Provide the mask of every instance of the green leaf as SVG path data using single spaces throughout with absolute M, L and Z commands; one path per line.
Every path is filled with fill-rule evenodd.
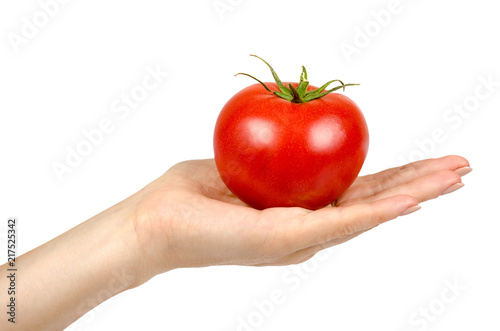
M 275 91 L 271 91 L 263 82 L 256 78 L 248 74 L 244 73 L 239 73 L 234 76 L 240 75 L 244 75 L 252 78 L 260 83 L 266 90 L 270 92 L 274 92 Z
M 290 91 L 290 94 L 289 94 L 277 91 L 273 91 L 274 94 L 286 100 L 291 101 L 293 100 L 293 96 Z
M 261 60 L 268 66 L 272 73 L 274 79 L 276 83 L 282 92 L 285 93 L 291 94 L 291 91 L 283 85 L 283 84 L 274 70 L 269 63 L 268 63 L 257 55 L 252 55 L 251 53 L 251 56 L 258 58 Z
M 288 86 L 292 93 L 293 97 L 294 98 L 290 101 L 297 103 L 302 103 L 304 102 L 301 95 L 298 92 L 291 84 L 288 84 Z
M 303 70 L 300 77 L 300 81 L 297 87 L 297 90 L 298 94 L 302 97 L 304 96 L 307 90 L 309 83 L 307 80 L 307 72 L 304 66 L 302 66 Z
M 303 65 L 302 68 L 303 69 L 300 77 L 300 82 L 305 81 L 309 80 L 308 79 L 307 76 L 307 72 L 305 67 Z
M 264 83 L 258 79 L 246 73 L 237 73 L 236 75 L 245 75 L 252 78 L 258 82 L 268 91 L 283 99 L 296 103 L 303 103 L 317 99 L 322 97 L 341 88 L 345 91 L 346 86 L 360 85 L 358 84 L 345 84 L 340 80 L 332 80 L 326 83 L 319 88 L 312 91 L 307 91 L 309 84 L 306 68 L 302 65 L 302 70 L 299 82 L 296 89 L 290 82 L 286 88 L 270 64 L 263 59 L 256 55 L 250 55 L 257 58 L 264 62 L 269 68 L 278 87 L 279 87 L 279 91 L 273 91 Z M 339 82 L 341 85 L 326 91 L 324 90 L 334 82 Z
M 305 96 L 307 89 L 308 85 L 309 87 L 309 82 L 307 81 L 301 81 L 297 87 L 297 91 L 300 96 Z
M 344 84 L 344 85 L 336 87 L 322 93 L 318 94 L 310 95 L 306 95 L 304 99 L 304 102 L 306 102 L 314 100 L 322 97 L 341 88 L 345 88 L 345 86 L 351 86 L 360 85 L 358 84 Z M 318 89 L 319 90 L 314 90 L 316 91 L 320 90 Z
M 323 92 L 326 88 L 327 87 L 334 82 L 339 82 L 343 85 L 341 87 L 345 86 L 343 82 L 340 80 L 332 80 L 328 82 L 324 84 L 324 85 L 313 91 L 307 92 L 309 93 L 305 95 L 308 96 L 318 95 Z

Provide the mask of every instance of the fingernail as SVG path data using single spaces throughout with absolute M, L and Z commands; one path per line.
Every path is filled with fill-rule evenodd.
M 471 167 L 465 166 L 466 167 L 462 167 L 455 170 L 455 172 L 461 176 L 464 176 L 470 173 L 473 169 Z
M 404 211 L 401 215 L 402 216 L 410 214 L 419 210 L 420 208 L 421 210 L 421 206 L 417 205 L 410 207 Z
M 457 183 L 455 184 L 454 184 L 449 187 L 444 191 L 443 191 L 441 195 L 445 195 L 454 192 L 459 189 L 465 186 L 464 185 L 463 183 Z

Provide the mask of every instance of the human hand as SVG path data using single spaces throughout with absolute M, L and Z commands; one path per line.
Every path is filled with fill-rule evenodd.
M 347 191 L 330 206 L 314 211 L 296 207 L 290 208 L 271 208 L 264 210 L 256 210 L 243 203 L 228 190 L 220 178 L 213 159 L 186 161 L 175 165 L 162 176 L 131 197 L 138 204 L 134 220 L 138 242 L 142 250 L 145 267 L 144 281 L 155 275 L 175 268 L 233 264 L 258 266 L 295 264 L 305 261 L 321 250 L 344 242 L 385 222 L 418 210 L 419 203 L 462 188 L 461 177 L 471 171 L 467 160 L 458 156 L 448 156 L 443 158 L 420 161 L 367 176 L 359 177 Z
M 100 303 L 117 294 L 140 285 L 156 275 L 176 268 L 234 264 L 256 266 L 293 264 L 305 261 L 321 250 L 344 242 L 382 223 L 417 210 L 420 203 L 461 187 L 461 176 L 470 171 L 468 161 L 458 156 L 449 156 L 444 158 L 422 161 L 359 178 L 333 205 L 314 211 L 296 207 L 258 210 L 249 207 L 234 196 L 223 183 L 212 159 L 181 162 L 174 166 L 163 175 L 135 194 L 42 245 L 16 258 L 16 266 L 23 271 L 23 288 L 18 297 L 23 304 L 23 318 L 17 324 L 22 330 L 51 330 L 64 328 Z M 0 329 L 6 329 L 12 326 L 5 319 L 0 322 Z M 2 278 L 0 286 L 7 288 L 10 278 Z M 7 272 L 9 265 L 0 266 L 0 272 Z M 47 287 L 51 289 L 51 296 L 45 296 Z

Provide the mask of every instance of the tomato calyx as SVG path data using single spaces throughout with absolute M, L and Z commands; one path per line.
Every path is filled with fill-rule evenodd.
M 256 55 L 250 55 L 263 61 L 270 69 L 274 79 L 279 88 L 279 91 L 273 91 L 264 83 L 258 79 L 246 73 L 239 73 L 234 76 L 245 75 L 257 81 L 268 91 L 283 99 L 296 103 L 305 103 L 322 97 L 341 88 L 345 91 L 345 86 L 354 86 L 360 84 L 345 84 L 340 80 L 331 80 L 315 90 L 307 91 L 309 84 L 306 68 L 302 65 L 302 71 L 299 82 L 296 88 L 292 84 L 284 85 L 270 64 L 263 59 Z M 341 83 L 341 85 L 325 91 L 328 86 L 335 82 Z

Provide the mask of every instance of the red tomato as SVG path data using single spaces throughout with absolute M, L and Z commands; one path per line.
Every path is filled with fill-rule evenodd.
M 278 78 L 277 83 L 266 83 L 267 90 L 262 83 L 252 85 L 240 91 L 229 100 L 220 112 L 215 128 L 214 137 L 214 147 L 215 161 L 220 175 L 227 187 L 242 201 L 255 208 L 283 207 L 296 206 L 308 209 L 317 209 L 332 203 L 353 183 L 362 167 L 368 151 L 368 129 L 364 118 L 358 106 L 346 96 L 335 93 L 330 93 L 310 101 L 300 103 L 287 100 L 268 90 L 284 91 L 280 87 L 288 86 L 288 90 L 301 90 L 302 98 L 318 88 L 305 84 L 307 88 L 296 83 L 281 83 Z M 304 68 L 300 83 L 307 82 L 307 74 Z M 346 86 L 342 83 L 337 89 Z

